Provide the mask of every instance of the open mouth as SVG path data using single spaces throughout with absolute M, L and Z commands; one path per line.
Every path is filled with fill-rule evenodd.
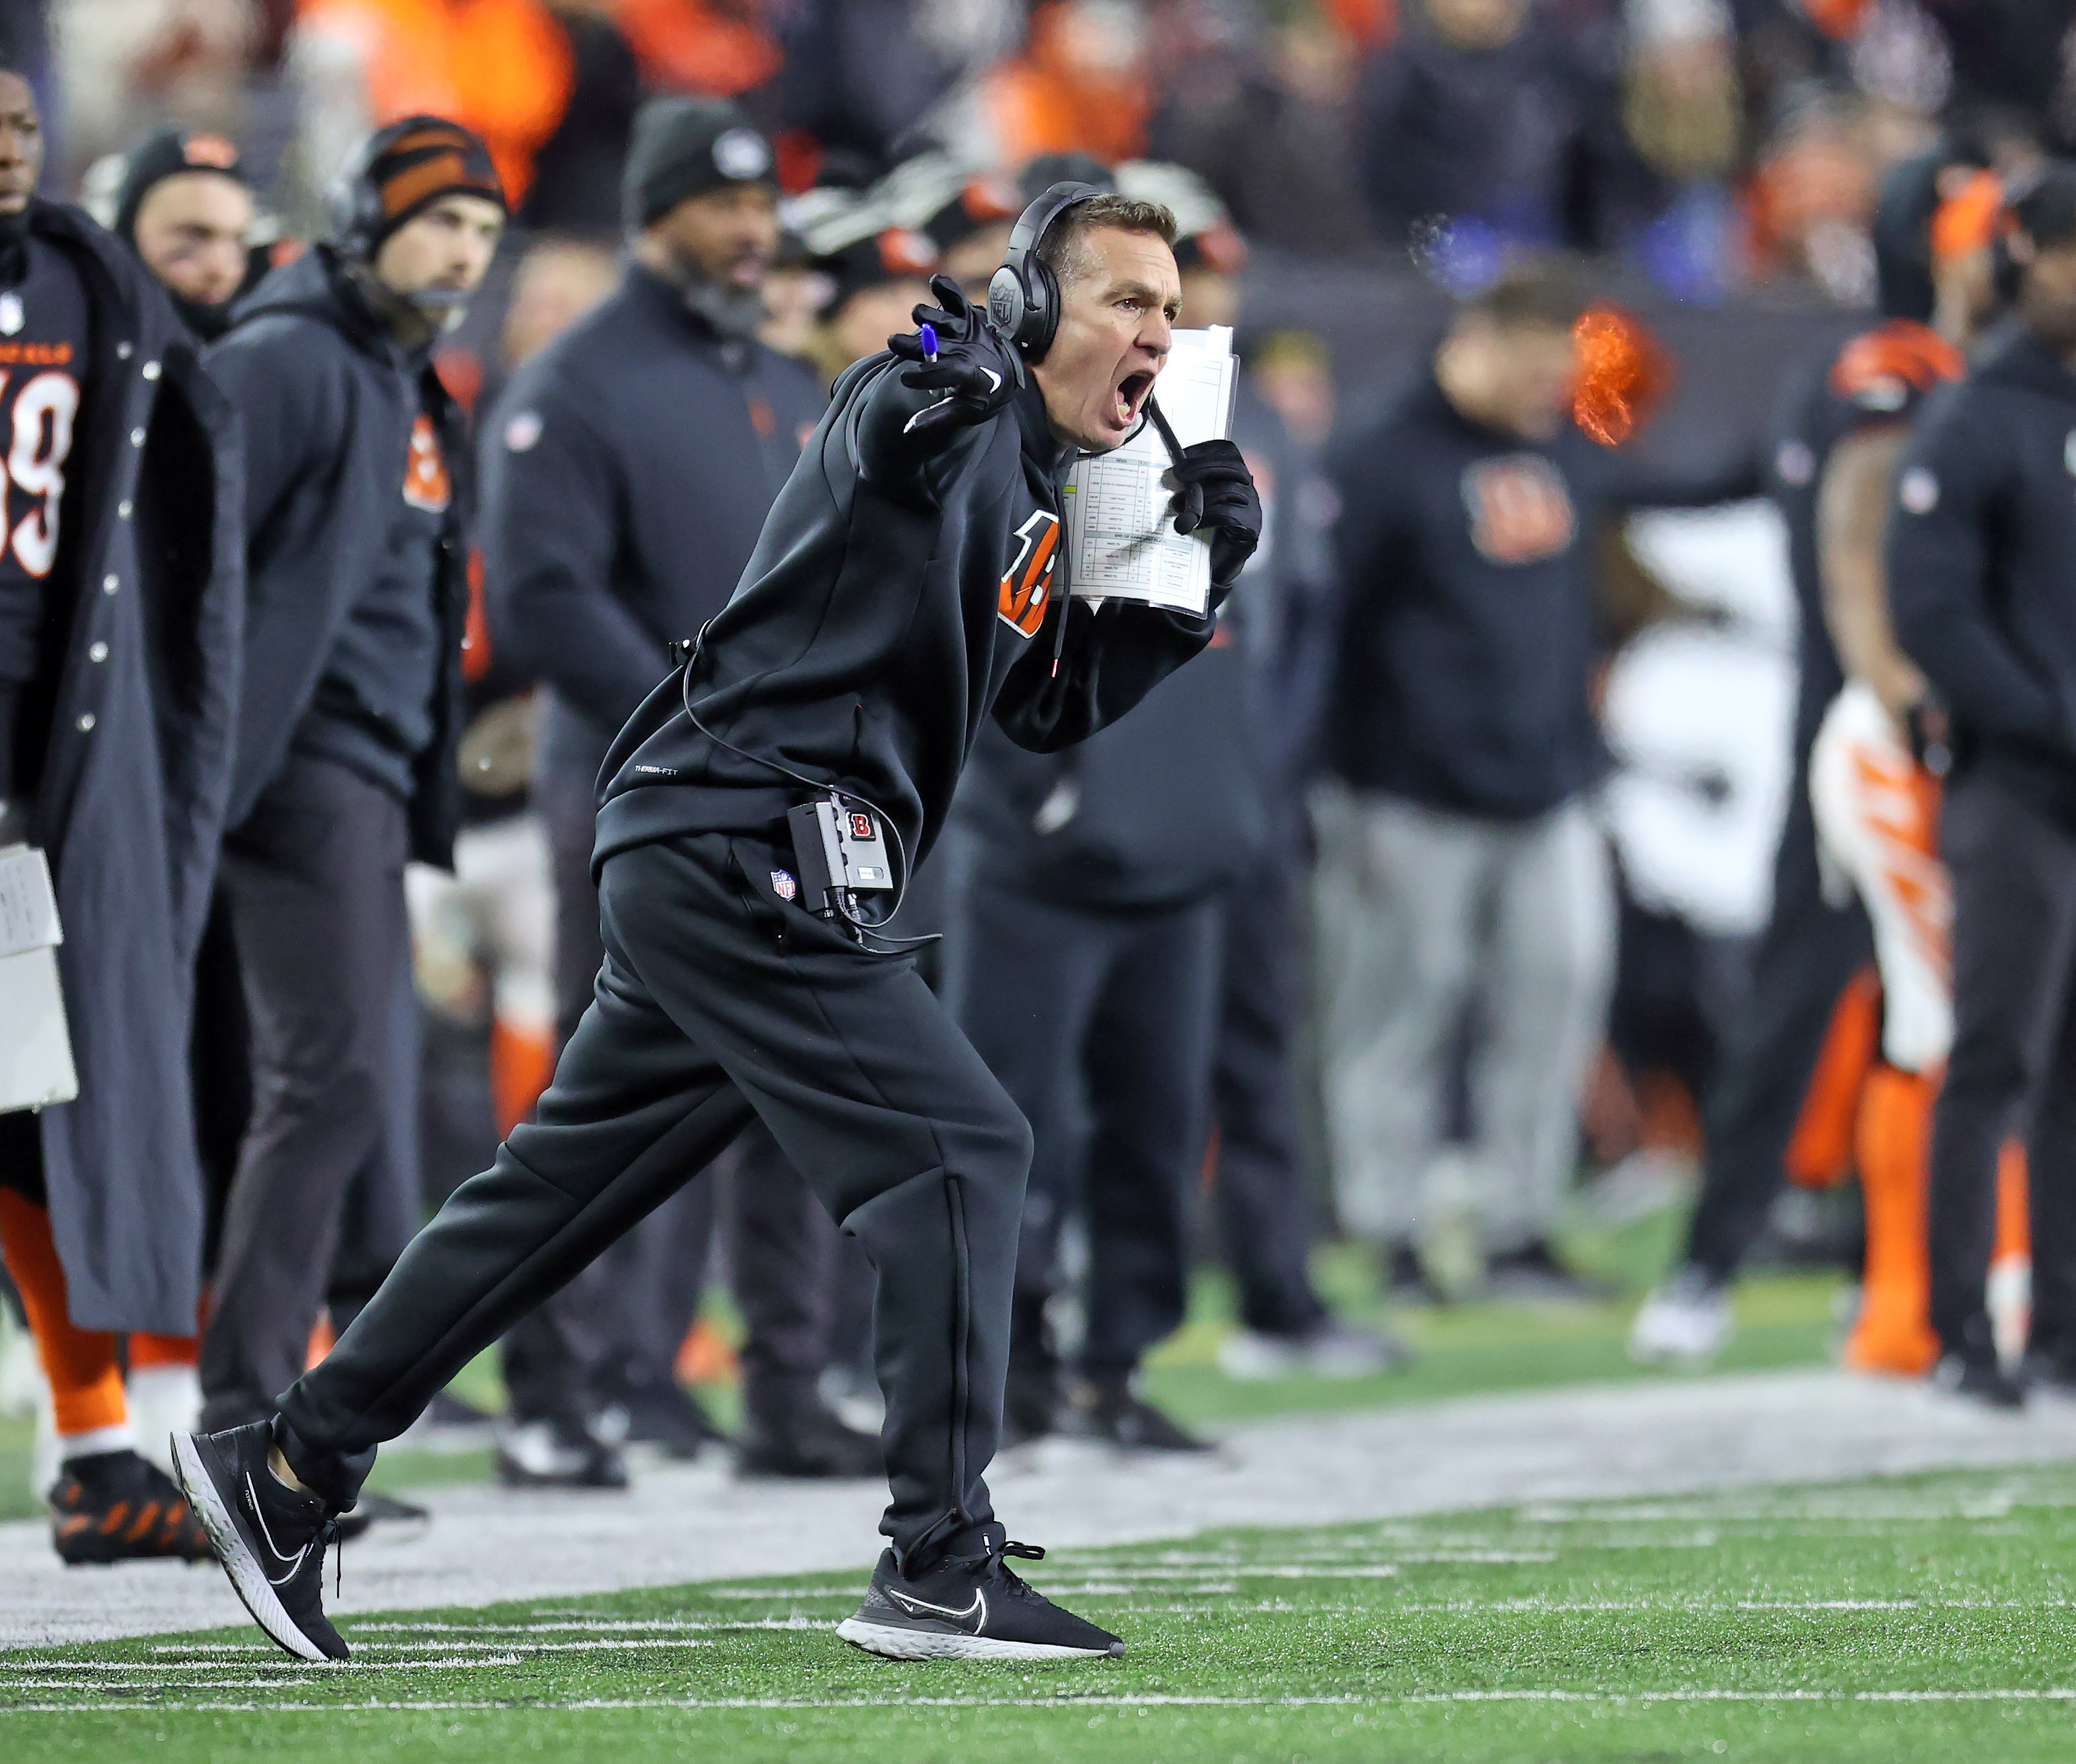
M 1152 372 L 1140 371 L 1127 376 L 1115 390 L 1115 419 L 1119 428 L 1129 428 L 1136 421 L 1152 390 L 1155 376 Z

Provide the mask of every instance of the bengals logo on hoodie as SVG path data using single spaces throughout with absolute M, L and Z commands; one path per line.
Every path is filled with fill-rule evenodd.
M 1048 511 L 1037 510 L 1016 530 L 1022 546 L 1000 582 L 999 616 L 1026 637 L 1034 637 L 1041 627 L 1048 606 L 1059 535 L 1058 517 Z
M 1481 460 L 1465 470 L 1462 492 L 1471 521 L 1471 538 L 1479 552 L 1494 563 L 1512 566 L 1536 562 L 1560 554 L 1571 545 L 1576 529 L 1576 514 L 1564 482 L 1555 467 L 1538 454 L 1524 453 Z
M 403 491 L 404 500 L 411 506 L 433 513 L 444 512 L 450 504 L 452 483 L 431 417 L 421 412 L 416 418 L 410 438 Z

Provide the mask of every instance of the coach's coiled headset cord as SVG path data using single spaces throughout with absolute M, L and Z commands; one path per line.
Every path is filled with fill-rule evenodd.
M 910 870 L 903 839 L 892 819 L 875 802 L 857 791 L 815 779 L 783 763 L 749 751 L 717 735 L 703 723 L 693 706 L 691 682 L 703 654 L 712 618 L 702 625 L 690 645 L 681 677 L 683 708 L 691 726 L 716 746 L 802 785 L 818 795 L 828 794 L 855 800 L 873 813 L 893 841 L 899 876 L 893 903 L 883 919 L 866 921 L 838 907 L 833 911 L 863 940 L 870 936 L 896 948 L 871 952 L 882 954 L 920 948 L 942 940 L 942 934 L 897 938 L 882 929 L 899 913 L 910 884 Z

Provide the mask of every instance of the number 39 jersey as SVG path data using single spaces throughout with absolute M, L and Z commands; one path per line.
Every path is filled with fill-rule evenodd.
M 67 492 L 69 470 L 80 439 L 77 431 L 88 351 L 89 309 L 77 272 L 62 253 L 33 235 L 27 243 L 27 271 L 21 281 L 0 293 L 0 688 L 25 684 L 56 663 L 41 653 L 64 586 L 52 579 L 63 540 L 76 519 Z

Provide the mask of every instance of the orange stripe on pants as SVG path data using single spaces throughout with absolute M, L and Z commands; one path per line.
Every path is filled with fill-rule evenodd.
M 52 1395 L 56 1431 L 62 1438 L 121 1425 L 127 1420 L 126 1395 L 113 1333 L 80 1329 L 69 1318 L 65 1276 L 54 1244 L 48 1210 L 10 1189 L 0 1188 L 0 1251 L 20 1296 Z

